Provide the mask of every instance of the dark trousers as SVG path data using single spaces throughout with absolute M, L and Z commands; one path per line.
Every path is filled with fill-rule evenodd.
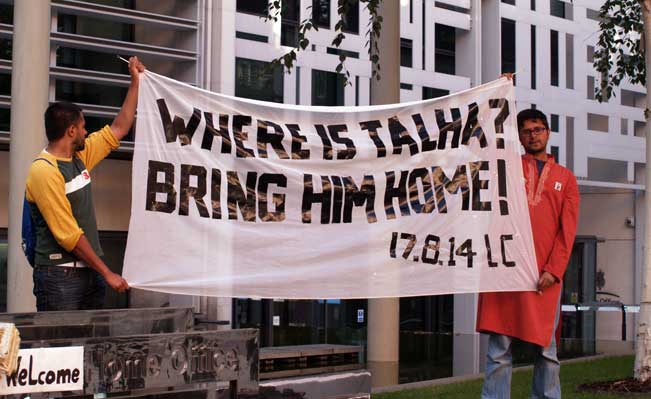
M 33 276 L 34 284 L 34 294 L 36 298 L 37 311 L 79 310 L 103 309 L 106 286 L 104 279 L 93 269 L 85 267 L 79 268 L 55 266 L 38 266 L 34 268 Z

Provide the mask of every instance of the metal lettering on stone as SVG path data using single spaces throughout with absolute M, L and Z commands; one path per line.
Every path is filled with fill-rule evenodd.
M 72 394 L 86 395 L 101 393 L 113 394 L 123 392 L 132 395 L 140 391 L 147 393 L 201 389 L 213 389 L 232 386 L 237 388 L 237 396 L 257 394 L 258 366 L 258 331 L 253 329 L 194 332 L 123 337 L 39 341 L 26 342 L 21 347 L 50 347 L 76 345 L 84 345 L 84 391 Z

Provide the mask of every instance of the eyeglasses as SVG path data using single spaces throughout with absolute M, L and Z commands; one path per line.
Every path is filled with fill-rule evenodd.
M 541 135 L 547 131 L 547 128 L 539 126 L 531 129 L 521 129 L 519 133 L 524 136 L 526 136 Z

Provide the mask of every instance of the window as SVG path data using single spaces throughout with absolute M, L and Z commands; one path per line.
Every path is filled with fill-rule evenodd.
M 533 11 L 537 10 L 536 9 L 536 0 L 531 0 L 530 3 L 530 9 Z
M 552 132 L 559 132 L 559 115 L 553 114 L 550 115 L 550 120 L 551 124 L 550 129 Z
M 550 0 L 550 15 L 557 17 L 566 19 L 573 20 L 573 10 L 572 5 L 569 1 L 554 0 Z
M 413 90 L 413 86 L 412 84 L 404 83 L 400 83 L 400 89 L 407 90 Z
M 357 106 L 361 105 L 359 103 L 359 84 L 360 86 L 359 76 L 355 76 L 355 105 Z
M 106 85 L 74 81 L 67 81 L 57 80 L 55 84 L 55 101 L 65 101 L 86 104 L 93 104 L 106 106 L 121 107 L 127 92 L 127 88 L 118 86 Z
M 422 70 L 426 70 L 426 25 L 425 21 L 427 14 L 426 15 L 427 10 L 425 5 L 426 1 L 422 1 L 421 4 L 422 9 L 421 14 L 421 52 L 421 56 Z
M 56 62 L 57 66 L 65 67 L 120 74 L 128 74 L 128 65 L 122 61 L 116 58 L 114 54 L 110 54 L 88 50 L 77 49 L 65 47 L 59 47 L 56 51 Z
M 254 34 L 246 32 L 240 31 L 236 31 L 235 34 L 236 38 L 247 40 L 255 41 L 265 43 L 269 42 L 268 41 L 268 37 L 263 35 Z
M 598 114 L 588 113 L 587 116 L 587 126 L 588 130 L 597 131 L 608 133 L 609 129 L 609 117 L 606 115 L 602 115 Z
M 551 86 L 559 86 L 559 42 L 558 31 L 551 30 L 550 32 L 551 52 L 550 56 L 551 72 Z
M 125 253 L 127 240 L 127 232 L 113 231 L 99 231 L 99 239 L 104 252 L 102 259 L 111 271 L 118 274 L 122 274 Z M 128 308 L 128 293 L 118 293 L 111 289 L 107 289 L 105 299 L 105 308 Z
M 296 47 L 298 46 L 298 29 L 300 17 L 300 0 L 286 0 L 282 2 L 281 17 L 281 45 L 285 46 Z
M 506 4 L 515 5 L 515 0 L 501 0 L 501 2 Z
M 423 100 L 436 98 L 446 96 L 450 94 L 449 90 L 428 87 L 424 86 L 422 90 L 422 98 Z
M 10 109 L 8 108 L 0 108 L 0 132 L 10 132 Z
M 413 0 L 409 0 L 409 22 L 412 23 L 413 23 Z
M 358 59 L 359 57 L 359 53 L 357 52 L 342 49 L 338 48 L 328 47 L 327 48 L 326 50 L 327 54 L 340 55 L 344 55 L 349 58 L 354 58 Z
M 501 73 L 514 73 L 516 70 L 516 59 L 515 55 L 516 47 L 516 30 L 515 21 L 503 18 L 502 17 L 501 24 Z
M 645 104 L 646 96 L 644 92 L 640 92 L 623 89 L 620 89 L 620 97 L 621 105 L 626 106 L 633 107 L 637 107 L 641 109 L 647 108 Z
M 555 16 L 561 18 L 565 18 L 565 3 L 559 0 L 550 0 L 550 15 Z
M 241 58 L 236 58 L 235 85 L 235 96 L 266 101 L 283 103 L 283 76 L 282 67 L 278 66 L 272 69 L 269 63 L 261 61 Z
M 0 73 L 0 95 L 5 95 L 10 96 L 11 94 L 11 75 L 9 74 L 4 73 Z
M 0 4 L 0 23 L 6 24 L 13 25 L 13 13 L 14 13 L 12 4 Z
M 574 117 L 570 116 L 566 116 L 565 131 L 565 165 L 568 169 L 573 170 L 574 166 Z
M 312 105 L 323 106 L 344 106 L 344 89 L 343 76 L 334 72 L 323 71 L 314 69 L 312 71 Z
M 259 15 L 266 15 L 268 8 L 268 0 L 237 0 L 236 8 L 237 12 L 249 13 Z
M 566 89 L 574 89 L 574 36 L 571 34 L 566 34 L 565 53 L 566 77 Z
M 456 36 L 455 28 L 440 24 L 435 24 L 435 71 L 437 72 L 455 75 L 455 65 L 456 61 L 455 58 Z
M 330 0 L 312 0 L 312 19 L 314 24 L 319 27 L 329 29 L 330 27 Z
M 594 61 L 595 46 L 587 46 L 587 51 L 586 58 L 587 62 L 593 63 Z
M 135 34 L 134 25 L 130 24 L 82 16 L 62 14 L 59 14 L 57 18 L 57 31 L 62 32 L 69 33 L 115 40 L 130 42 L 134 42 Z
M 404 298 L 400 298 L 400 325 L 399 357 L 401 361 L 400 380 L 406 382 L 450 376 L 452 370 L 453 348 L 454 295 L 441 295 Z M 408 370 L 417 370 L 417 374 L 413 371 L 409 372 Z
M 592 76 L 587 76 L 587 89 L 586 98 L 590 100 L 595 100 L 595 78 Z
M 644 121 L 634 121 L 633 125 L 634 129 L 634 135 L 638 137 L 644 137 L 646 136 L 645 127 L 646 125 Z
M 628 183 L 628 162 L 626 161 L 614 160 L 588 157 L 588 180 L 597 181 L 621 183 Z
M 413 53 L 412 55 L 413 44 L 412 40 L 408 39 L 401 38 L 400 41 L 401 48 L 400 59 L 400 65 L 402 66 L 411 68 L 413 65 Z
M 557 164 L 559 161 L 559 147 L 557 146 L 551 146 L 550 149 L 551 154 Z
M 359 0 L 347 0 L 348 4 L 348 9 L 344 19 L 344 26 L 343 31 L 348 33 L 359 34 Z
M 621 135 L 628 135 L 628 119 L 624 118 L 621 118 Z
M 600 22 L 600 13 L 599 11 L 588 8 L 586 8 L 586 18 L 597 22 Z
M 536 90 L 536 71 L 537 73 L 536 64 L 536 26 L 532 24 L 531 29 L 531 43 L 530 47 L 531 51 L 531 88 Z

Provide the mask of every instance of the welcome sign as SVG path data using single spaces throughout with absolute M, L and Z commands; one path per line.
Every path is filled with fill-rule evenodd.
M 506 78 L 445 98 L 405 104 L 357 107 L 309 107 L 264 103 L 207 92 L 146 71 L 141 77 L 133 168 L 132 207 L 124 275 L 132 287 L 173 293 L 230 297 L 327 298 L 365 298 L 493 291 L 534 290 L 538 276 L 519 152 L 513 86 Z
M 19 350 L 17 370 L 11 375 L 0 377 L 0 394 L 5 395 L 25 393 L 71 391 L 82 390 L 84 382 L 84 349 L 82 345 L 73 347 L 67 347 L 24 349 Z

